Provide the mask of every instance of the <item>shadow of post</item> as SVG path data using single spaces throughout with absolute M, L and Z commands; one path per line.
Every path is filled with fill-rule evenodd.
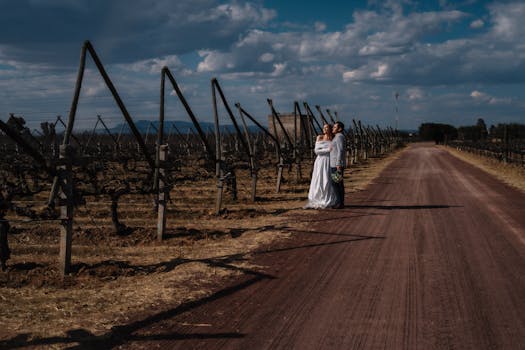
M 8 340 L 0 341 L 0 349 L 14 349 L 35 346 L 67 344 L 73 344 L 67 349 L 109 349 L 127 342 L 132 341 L 163 340 L 173 340 L 219 338 L 242 338 L 245 334 L 237 333 L 213 333 L 183 334 L 177 333 L 150 335 L 137 335 L 133 333 L 148 326 L 174 317 L 180 314 L 235 293 L 256 283 L 264 279 L 273 277 L 263 274 L 257 274 L 248 280 L 228 288 L 219 291 L 207 297 L 194 301 L 189 302 L 126 325 L 113 327 L 110 331 L 101 335 L 95 335 L 83 329 L 68 330 L 65 337 L 31 338 L 30 334 L 24 334 L 18 335 Z

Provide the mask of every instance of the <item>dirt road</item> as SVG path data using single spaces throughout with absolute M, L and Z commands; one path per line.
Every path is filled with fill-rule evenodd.
M 303 219 L 309 223 L 306 230 L 294 230 L 293 238 L 281 245 L 256 254 L 255 261 L 261 268 L 247 272 L 213 296 L 136 322 L 112 334 L 110 343 L 119 348 L 211 349 L 525 349 L 525 194 L 508 187 L 485 173 L 455 158 L 442 149 L 431 145 L 417 145 L 409 148 L 366 190 L 348 197 L 345 210 L 310 211 Z

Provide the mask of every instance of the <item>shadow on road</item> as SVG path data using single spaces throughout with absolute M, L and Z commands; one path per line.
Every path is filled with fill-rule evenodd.
M 356 237 L 352 241 L 358 239 L 356 240 L 369 239 L 382 239 L 386 238 L 385 236 L 381 235 L 364 235 L 349 233 L 339 233 L 323 231 L 307 230 L 302 230 L 288 229 L 287 232 L 299 233 L 316 234 L 334 236 Z
M 454 208 L 462 206 L 439 205 L 345 205 L 344 209 L 350 208 L 351 209 L 369 209 L 392 210 L 409 210 L 430 209 L 435 209 Z
M 357 238 L 344 240 L 316 243 L 306 244 L 297 246 L 278 248 L 265 251 L 254 252 L 255 255 L 260 254 L 266 254 L 271 253 L 292 251 L 294 250 L 312 248 L 334 245 L 351 243 L 365 240 L 380 239 L 384 239 L 387 237 L 381 236 L 365 236 L 342 234 L 326 233 L 322 232 L 308 231 L 294 231 L 296 232 L 324 234 L 330 235 L 349 236 L 353 236 Z
M 332 222 L 335 220 L 340 220 L 353 219 L 362 217 L 375 216 L 384 216 L 384 213 L 377 213 L 369 212 L 365 213 L 356 211 L 355 214 L 348 215 L 348 212 L 343 209 L 338 209 L 336 213 L 340 213 L 342 215 L 334 216 L 335 209 L 334 211 L 330 211 L 330 215 L 325 217 L 317 217 L 317 216 L 305 218 L 301 218 L 301 223 L 309 223 L 328 222 Z
M 159 272 L 165 272 L 173 270 L 176 266 L 187 263 L 198 262 L 217 267 L 238 271 L 251 278 L 235 285 L 218 291 L 211 295 L 198 300 L 188 302 L 171 309 L 157 313 L 144 319 L 121 326 L 115 326 L 107 333 L 100 335 L 96 335 L 84 329 L 74 329 L 66 331 L 66 336 L 41 337 L 35 337 L 31 334 L 21 334 L 9 339 L 0 341 L 0 349 L 16 349 L 36 346 L 71 345 L 68 349 L 108 349 L 132 341 L 166 340 L 203 339 L 236 338 L 241 338 L 245 335 L 238 333 L 210 333 L 184 334 L 177 333 L 146 335 L 138 335 L 133 333 L 157 323 L 168 320 L 178 315 L 237 292 L 263 280 L 274 279 L 274 276 L 254 270 L 233 265 L 229 263 L 247 260 L 244 253 L 203 259 L 186 259 L 178 258 L 157 264 L 147 265 L 133 265 L 123 261 L 105 261 L 93 265 L 81 264 L 73 268 L 81 267 L 93 269 L 99 266 L 115 265 L 136 271 Z

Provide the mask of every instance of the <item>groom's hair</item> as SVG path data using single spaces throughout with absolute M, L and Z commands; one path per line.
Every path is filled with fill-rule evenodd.
M 344 122 L 338 121 L 334 123 L 334 125 L 336 124 L 340 126 L 341 130 L 344 130 L 344 126 L 345 127 L 343 123 Z

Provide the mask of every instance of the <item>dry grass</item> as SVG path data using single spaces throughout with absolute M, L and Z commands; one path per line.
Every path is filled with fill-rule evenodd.
M 524 192 L 525 192 L 525 167 L 512 164 L 506 164 L 498 160 L 473 154 L 457 150 L 457 149 L 449 147 L 442 147 L 451 154 L 489 173 L 507 184 Z
M 302 208 L 305 203 L 309 182 L 286 182 L 278 195 L 274 193 L 273 173 L 269 171 L 261 181 L 259 192 L 263 200 L 254 203 L 248 202 L 250 184 L 239 176 L 239 198 L 238 202 L 226 201 L 224 213 L 220 216 L 212 215 L 215 192 L 214 182 L 182 183 L 173 189 L 168 217 L 168 238 L 160 243 L 155 240 L 155 215 L 144 208 L 149 206 L 150 200 L 146 198 L 133 202 L 131 198 L 127 201 L 123 222 L 131 226 L 140 224 L 142 229 L 128 237 L 111 236 L 109 223 L 105 215 L 96 215 L 107 210 L 107 206 L 100 203 L 84 211 L 85 216 L 77 220 L 73 251 L 74 273 L 63 283 L 50 283 L 58 274 L 56 269 L 58 252 L 56 236 L 44 232 L 56 230 L 52 225 L 35 227 L 26 225 L 18 227 L 18 233 L 12 237 L 12 258 L 9 262 L 10 270 L 0 274 L 0 296 L 2 308 L 0 315 L 0 339 L 8 339 L 25 334 L 27 340 L 65 335 L 67 331 L 81 330 L 100 336 L 116 325 L 122 325 L 143 314 L 161 311 L 209 295 L 229 278 L 258 269 L 251 260 L 252 253 L 276 241 L 288 239 L 290 235 L 288 228 L 300 226 L 297 217 L 307 212 Z M 378 158 L 350 168 L 351 175 L 345 179 L 347 192 L 363 190 L 402 150 L 384 158 Z M 17 272 L 30 280 L 25 283 L 9 284 Z M 94 230 L 98 225 L 100 232 L 92 237 L 85 233 L 89 228 Z

